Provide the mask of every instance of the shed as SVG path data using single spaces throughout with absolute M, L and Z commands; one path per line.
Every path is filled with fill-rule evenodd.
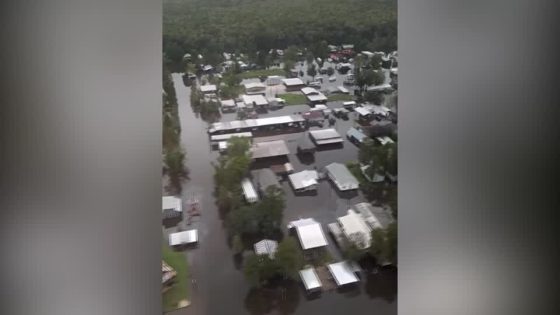
M 245 92 L 248 94 L 261 94 L 265 93 L 266 89 L 266 87 L 263 83 L 259 82 L 250 82 L 244 84 Z
M 359 280 L 352 265 L 346 261 L 336 262 L 338 263 L 328 264 L 328 268 L 334 279 L 338 287 L 346 285 L 359 282 Z
M 265 255 L 269 256 L 269 258 L 273 259 L 277 250 L 278 246 L 278 242 L 274 240 L 266 239 L 264 239 L 254 244 L 254 250 L 256 255 Z
M 258 196 L 251 182 L 248 178 L 244 178 L 241 183 L 244 196 L 246 201 L 250 203 L 253 203 L 258 201 Z
M 322 286 L 322 284 L 314 268 L 310 267 L 311 268 L 304 269 L 299 271 L 299 274 L 302 281 L 306 290 L 309 292 L 320 290 Z
M 169 235 L 169 245 L 171 246 L 175 246 L 186 245 L 198 242 L 198 230 L 194 229 L 190 230 L 173 233 Z
M 273 141 L 260 142 L 253 144 L 250 149 L 251 155 L 253 159 L 264 158 L 287 155 L 289 154 L 289 150 L 284 140 L 277 140 Z
M 236 109 L 236 105 L 234 100 L 233 99 L 230 99 L 226 100 L 221 100 L 220 102 L 222 110 L 223 111 L 233 111 Z
M 285 85 L 287 90 L 290 91 L 294 91 L 299 89 L 304 86 L 305 86 L 304 82 L 299 78 L 287 78 L 282 80 L 284 85 Z
M 317 145 L 321 145 L 339 143 L 343 142 L 343 140 L 339 133 L 334 129 L 332 128 L 328 128 L 330 129 L 312 130 L 308 132 L 310 136 Z
M 315 190 L 317 186 L 318 182 L 318 175 L 317 171 L 311 170 L 305 170 L 299 172 L 290 174 L 288 177 L 291 184 L 293 188 L 296 192 L 302 191 Z
M 344 191 L 358 189 L 359 185 L 358 181 L 352 174 L 344 164 L 338 163 L 331 163 L 325 167 L 328 176 L 340 191 Z
M 292 221 L 287 225 L 289 229 L 295 228 L 301 245 L 303 250 L 305 250 L 327 246 L 328 243 L 324 234 L 320 223 L 311 218 L 303 219 Z

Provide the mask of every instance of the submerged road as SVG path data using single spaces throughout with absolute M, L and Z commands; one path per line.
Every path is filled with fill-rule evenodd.
M 211 315 L 234 314 L 375 314 L 397 314 L 397 283 L 396 272 L 385 271 L 365 276 L 357 290 L 341 293 L 335 291 L 325 292 L 318 299 L 308 300 L 300 286 L 289 287 L 284 298 L 274 293 L 251 290 L 241 270 L 236 267 L 232 252 L 227 243 L 227 234 L 214 202 L 213 192 L 214 186 L 213 178 L 214 170 L 211 164 L 218 156 L 217 151 L 212 151 L 206 131 L 208 124 L 195 114 L 190 105 L 190 87 L 184 86 L 181 74 L 172 74 L 177 97 L 182 131 L 181 142 L 187 153 L 186 164 L 189 170 L 189 180 L 184 184 L 183 193 L 184 200 L 195 193 L 201 200 L 202 216 L 195 219 L 191 227 L 181 223 L 182 228 L 199 228 L 199 244 L 197 248 L 187 249 L 186 254 L 190 272 L 197 284 L 191 288 L 191 305 L 168 314 Z M 332 222 L 352 204 L 364 200 L 360 195 L 347 199 L 339 198 L 327 181 L 320 184 L 317 196 L 295 197 L 288 182 L 283 182 L 287 204 L 284 216 L 285 222 L 302 217 L 313 216 L 321 222 L 326 230 L 326 223 Z M 292 154 L 288 157 L 297 171 L 315 166 L 319 168 L 331 162 L 344 162 L 355 160 L 357 156 L 357 148 L 346 140 L 342 149 L 317 152 L 314 163 L 310 165 L 303 164 Z M 301 106 L 288 106 L 281 110 L 268 113 L 260 117 L 284 115 L 305 110 L 306 105 Z M 344 121 L 338 119 L 336 129 L 343 135 L 352 124 L 352 120 Z M 235 120 L 235 115 L 229 114 L 222 117 L 223 121 Z M 289 142 L 290 151 L 294 152 L 295 142 Z M 334 248 L 330 248 L 334 258 L 339 257 Z M 175 227 L 165 232 L 177 231 Z M 333 243 L 332 237 L 328 242 Z

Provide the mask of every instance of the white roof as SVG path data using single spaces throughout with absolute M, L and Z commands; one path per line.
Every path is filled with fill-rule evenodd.
M 363 240 L 365 244 L 355 244 L 358 245 L 362 245 L 361 248 L 365 248 L 369 247 L 371 240 L 370 228 L 363 218 L 358 213 L 351 209 L 349 209 L 346 216 L 342 216 L 337 219 L 347 239 L 351 241 L 353 235 L 358 234 L 362 235 Z
M 305 87 L 301 89 L 301 92 L 305 95 L 317 94 L 320 92 L 314 88 L 310 87 Z
M 375 54 L 373 52 L 367 51 L 363 51 L 360 53 L 369 57 L 371 57 Z
M 218 131 L 222 131 L 233 130 L 243 128 L 250 128 L 262 126 L 266 126 L 280 124 L 284 124 L 298 122 L 303 122 L 304 120 L 301 115 L 289 115 L 283 116 L 272 117 L 253 119 L 241 120 L 237 120 L 226 122 L 218 122 L 211 124 L 209 131 L 211 133 Z
M 356 105 L 356 102 L 354 101 L 347 101 L 343 102 L 343 105 L 346 106 L 352 106 Z
M 263 83 L 259 82 L 249 82 L 244 84 L 245 89 L 266 89 L 266 87 Z
M 366 116 L 372 113 L 365 108 L 360 106 L 361 107 L 356 107 L 354 110 L 361 116 Z
M 369 104 L 362 107 L 364 107 L 365 108 L 376 115 L 380 115 L 385 116 L 389 115 L 390 109 L 384 106 Z
M 221 141 L 228 140 L 233 137 L 248 138 L 252 137 L 252 133 L 250 132 L 241 132 L 239 133 L 234 133 L 219 135 L 212 135 L 211 137 L 211 141 Z
M 303 219 L 299 220 L 290 222 L 290 225 L 296 229 L 301 245 L 304 250 L 320 247 L 327 246 L 328 244 L 325 236 L 322 229 L 321 224 L 312 219 Z
M 169 237 L 169 242 L 170 246 L 174 246 L 184 244 L 194 243 L 198 241 L 198 230 L 194 229 L 193 230 L 189 230 L 170 234 Z
M 387 144 L 388 143 L 394 143 L 394 142 L 391 138 L 387 136 L 382 136 L 384 137 L 377 137 L 376 139 L 383 145 Z
M 254 244 L 254 250 L 257 255 L 268 255 L 271 259 L 275 257 L 274 256 L 277 250 L 278 246 L 278 242 L 273 240 L 265 239 L 262 240 Z
M 359 281 L 351 265 L 346 261 L 336 262 L 338 263 L 328 264 L 328 268 L 336 282 L 338 286 L 347 285 L 345 284 L 355 283 Z
M 318 276 L 313 267 L 310 268 L 301 270 L 300 269 L 299 273 L 306 290 L 311 290 L 321 288 L 322 284 Z
M 349 91 L 346 87 L 342 86 L 338 86 L 337 89 L 341 92 L 346 94 L 350 92 Z
M 375 86 L 371 86 L 367 87 L 367 91 L 379 91 L 388 89 L 392 89 L 392 86 L 388 83 L 384 83 L 386 84 L 383 84 Z
M 316 105 L 309 110 L 312 111 L 324 110 L 328 109 L 328 106 L 327 106 L 323 104 L 318 104 Z
M 344 142 L 343 141 L 343 140 L 339 133 L 334 129 L 332 128 L 328 128 L 330 129 L 313 130 L 309 131 L 310 136 L 311 136 L 318 146 L 319 145 Z
M 304 85 L 304 83 L 301 79 L 297 78 L 287 78 L 282 80 L 285 85 L 288 86 L 293 86 Z
M 256 104 L 257 106 L 268 105 L 268 102 L 264 96 L 259 94 L 255 94 L 257 95 L 242 95 L 243 103 L 244 101 L 245 105 L 251 105 Z
M 233 99 L 230 99 L 226 100 L 221 100 L 221 106 L 224 107 L 235 107 L 236 105 L 234 100 Z
M 170 209 L 174 210 L 178 212 L 182 212 L 182 204 L 181 199 L 173 196 L 163 196 L 162 199 L 162 211 Z
M 201 85 L 200 87 L 200 91 L 203 92 L 216 92 L 217 90 L 217 89 L 216 85 Z
M 285 155 L 289 154 L 289 150 L 284 140 L 276 140 L 274 141 L 269 141 L 257 143 L 253 144 L 250 149 L 251 153 L 253 159 L 260 158 L 271 157 Z
M 288 176 L 291 183 L 295 190 L 297 190 L 311 187 L 317 185 L 318 174 L 316 171 L 312 170 L 305 170 L 303 171 L 291 174 Z
M 311 102 L 316 102 L 327 101 L 328 99 L 324 94 L 319 92 L 320 93 L 314 94 L 310 94 L 306 95 L 307 99 Z
M 244 178 L 241 183 L 243 191 L 246 201 L 251 203 L 259 201 L 258 200 L 258 196 L 251 182 L 248 178 Z
M 325 167 L 327 171 L 328 176 L 341 191 L 356 189 L 359 187 L 359 183 L 357 179 L 353 176 L 345 165 L 340 163 L 331 163 Z

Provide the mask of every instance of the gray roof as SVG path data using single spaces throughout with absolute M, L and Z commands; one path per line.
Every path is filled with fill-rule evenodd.
M 256 143 L 250 149 L 253 159 L 280 156 L 289 154 L 289 150 L 284 140 L 274 140 L 276 141 L 271 141 Z
M 300 150 L 311 150 L 315 149 L 315 146 L 307 134 L 304 135 L 298 139 L 298 143 L 297 145 Z
M 273 240 L 265 239 L 262 240 L 254 244 L 254 250 L 257 255 L 268 255 L 271 259 L 275 257 L 274 256 L 277 250 L 278 246 L 278 242 Z
M 326 144 L 343 142 L 343 140 L 339 133 L 335 130 L 335 129 L 331 128 L 329 129 L 313 130 L 309 131 L 309 133 L 315 142 L 319 145 Z
M 305 287 L 307 291 L 321 288 L 322 285 L 320 280 L 318 276 L 313 267 L 310 267 L 310 268 L 302 270 L 299 271 L 300 276 Z
M 251 173 L 257 189 L 262 191 L 262 192 L 266 191 L 267 187 L 274 186 L 279 188 L 281 187 L 276 175 L 271 169 L 267 168 L 254 170 Z
M 353 207 L 356 211 L 360 213 L 368 225 L 372 228 L 386 228 L 390 223 L 394 222 L 394 219 L 390 213 L 385 209 L 381 207 L 377 207 L 370 204 L 371 203 L 364 202 L 354 205 Z
M 359 183 L 357 179 L 353 176 L 345 165 L 340 163 L 332 163 L 324 167 L 327 171 L 329 177 L 334 183 L 338 188 L 340 191 L 356 189 L 359 187 Z
M 363 140 L 367 138 L 367 137 L 364 133 L 357 129 L 353 127 L 349 129 L 347 133 L 347 136 L 355 139 L 361 143 Z

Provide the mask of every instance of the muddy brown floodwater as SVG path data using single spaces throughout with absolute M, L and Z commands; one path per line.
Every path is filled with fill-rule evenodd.
M 188 227 L 184 221 L 179 226 L 164 230 L 165 235 L 180 228 L 197 228 L 199 232 L 199 243 L 197 248 L 185 250 L 190 272 L 197 283 L 196 287 L 191 288 L 191 306 L 174 311 L 169 314 L 220 315 L 229 314 L 372 314 L 381 315 L 397 313 L 397 272 L 392 270 L 383 270 L 375 274 L 364 274 L 358 287 L 346 292 L 329 291 L 314 299 L 307 298 L 301 285 L 296 283 L 287 287 L 286 292 L 257 290 L 251 289 L 238 265 L 227 242 L 227 234 L 214 202 L 213 191 L 214 187 L 213 176 L 214 171 L 211 162 L 216 160 L 218 153 L 211 148 L 207 131 L 208 124 L 194 113 L 190 105 L 190 87 L 184 86 L 181 74 L 172 74 L 177 96 L 182 131 L 181 142 L 187 153 L 187 164 L 190 180 L 184 184 L 183 199 L 194 194 L 198 196 L 201 202 L 202 214 Z M 321 181 L 316 196 L 295 196 L 288 182 L 282 182 L 287 202 L 284 218 L 285 222 L 304 217 L 312 217 L 322 223 L 325 230 L 327 223 L 333 222 L 353 204 L 364 200 L 361 194 L 350 196 L 339 196 L 328 181 Z M 319 169 L 332 162 L 346 162 L 356 160 L 358 149 L 351 143 L 346 140 L 341 148 L 316 152 L 314 161 L 300 161 L 295 154 L 289 154 L 289 159 L 296 171 L 315 167 Z M 286 115 L 304 111 L 309 108 L 306 104 L 299 106 L 287 106 L 282 109 L 264 114 L 259 117 Z M 352 116 L 346 121 L 338 119 L 334 127 L 344 136 L 348 128 L 353 125 Z M 276 136 L 287 140 L 291 152 L 295 152 L 296 140 L 302 133 Z M 339 259 L 340 253 L 329 235 L 329 250 L 334 259 Z M 222 121 L 235 120 L 235 114 L 227 114 L 222 117 Z M 341 107 L 340 103 L 328 103 L 330 108 Z M 261 141 L 266 139 L 256 137 L 255 141 Z

